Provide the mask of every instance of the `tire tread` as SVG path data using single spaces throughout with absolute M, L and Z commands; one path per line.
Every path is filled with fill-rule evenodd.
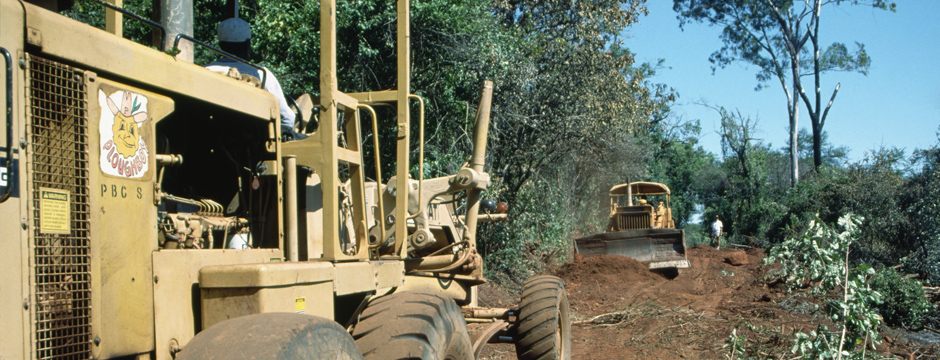
M 516 349 L 517 355 L 520 360 L 570 359 L 570 324 L 567 320 L 569 315 L 567 296 L 564 283 L 560 278 L 546 275 L 532 277 L 524 283 L 522 297 L 520 303 L 517 323 L 515 327 L 516 335 Z M 556 331 L 560 331 L 562 344 L 558 344 L 555 336 Z M 561 330 L 557 327 L 560 321 L 564 323 Z
M 372 301 L 362 314 L 353 332 L 353 337 L 366 360 L 393 359 L 422 359 L 437 360 L 453 347 L 457 347 L 457 352 L 464 355 L 458 359 L 471 359 L 470 340 L 465 321 L 459 308 L 453 300 L 438 294 L 411 292 L 403 292 L 386 296 Z

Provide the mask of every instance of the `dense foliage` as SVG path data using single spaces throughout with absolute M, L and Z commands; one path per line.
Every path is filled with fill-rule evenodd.
M 915 330 L 922 328 L 927 322 L 931 314 L 935 310 L 935 306 L 926 299 L 924 290 L 918 281 L 903 277 L 891 267 L 885 267 L 878 270 L 876 276 L 872 277 L 871 284 L 872 288 L 884 296 L 884 302 L 877 307 L 879 312 L 883 317 L 886 324 L 893 326 L 900 326 Z

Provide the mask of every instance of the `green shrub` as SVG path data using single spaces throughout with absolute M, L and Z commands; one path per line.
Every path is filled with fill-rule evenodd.
M 792 237 L 771 248 L 768 255 L 764 260 L 766 264 L 778 263 L 782 266 L 773 274 L 785 278 L 790 285 L 812 282 L 811 294 L 827 302 L 824 311 L 837 326 L 833 331 L 822 325 L 817 326 L 817 330 L 808 334 L 800 332 L 795 334 L 795 344 L 790 351 L 801 354 L 802 359 L 833 359 L 863 352 L 868 342 L 880 343 L 876 306 L 882 303 L 882 295 L 865 280 L 876 273 L 867 263 L 851 268 L 848 260 L 851 247 L 856 242 L 863 219 L 850 213 L 839 218 L 838 223 L 840 229 L 830 226 L 818 218 L 811 222 L 805 232 L 797 237 Z
M 885 322 L 892 326 L 902 326 L 908 328 L 921 328 L 925 323 L 926 316 L 937 309 L 927 300 L 922 286 L 918 281 L 902 277 L 894 268 L 884 268 L 877 272 L 876 276 L 871 280 L 871 286 L 884 296 L 884 302 L 877 307 Z
M 494 223 L 484 223 L 478 231 L 478 248 L 484 258 L 485 277 L 491 278 L 503 274 L 512 278 L 523 279 L 541 273 L 546 265 L 557 265 L 565 262 L 572 251 L 570 237 L 573 221 L 566 208 L 567 194 L 553 187 L 551 183 L 535 179 L 531 185 L 522 188 L 509 210 L 509 221 Z
M 686 243 L 688 247 L 691 247 L 702 244 L 709 244 L 710 240 L 703 229 L 702 225 L 695 223 L 691 223 L 693 224 L 688 224 L 683 227 L 686 235 Z

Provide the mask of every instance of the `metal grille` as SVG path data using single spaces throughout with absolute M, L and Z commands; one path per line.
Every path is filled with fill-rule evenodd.
M 617 219 L 617 224 L 618 228 L 615 230 L 643 229 L 650 228 L 651 218 L 649 213 L 628 213 L 624 214 L 618 214 Z
M 33 236 L 31 265 L 33 269 L 31 279 L 34 294 L 33 309 L 35 325 L 35 358 L 40 359 L 89 359 L 91 355 L 91 298 L 88 166 L 88 130 L 86 90 L 82 71 L 65 65 L 29 56 L 27 81 L 31 159 L 30 166 L 32 186 Z M 40 187 L 69 191 L 69 234 L 46 234 L 40 229 L 43 213 L 41 206 Z

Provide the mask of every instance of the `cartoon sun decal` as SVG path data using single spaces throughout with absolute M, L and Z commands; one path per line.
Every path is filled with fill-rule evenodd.
M 139 123 L 146 121 L 148 117 L 146 112 L 134 113 L 139 110 L 140 106 L 134 97 L 132 104 L 132 96 L 130 92 L 124 92 L 122 107 L 119 109 L 111 98 L 107 98 L 107 103 L 114 117 L 112 129 L 113 135 L 113 143 L 116 148 L 117 152 L 125 158 L 129 158 L 135 155 L 139 147 L 140 134 L 139 133 Z
M 124 90 L 117 90 L 108 95 L 103 90 L 99 88 L 99 105 L 101 109 L 99 126 L 100 142 L 100 167 L 105 174 L 129 178 L 141 178 L 148 173 L 150 152 L 148 144 L 148 132 L 140 133 L 148 128 L 144 125 L 150 118 L 148 112 L 148 105 L 149 101 L 147 96 Z

